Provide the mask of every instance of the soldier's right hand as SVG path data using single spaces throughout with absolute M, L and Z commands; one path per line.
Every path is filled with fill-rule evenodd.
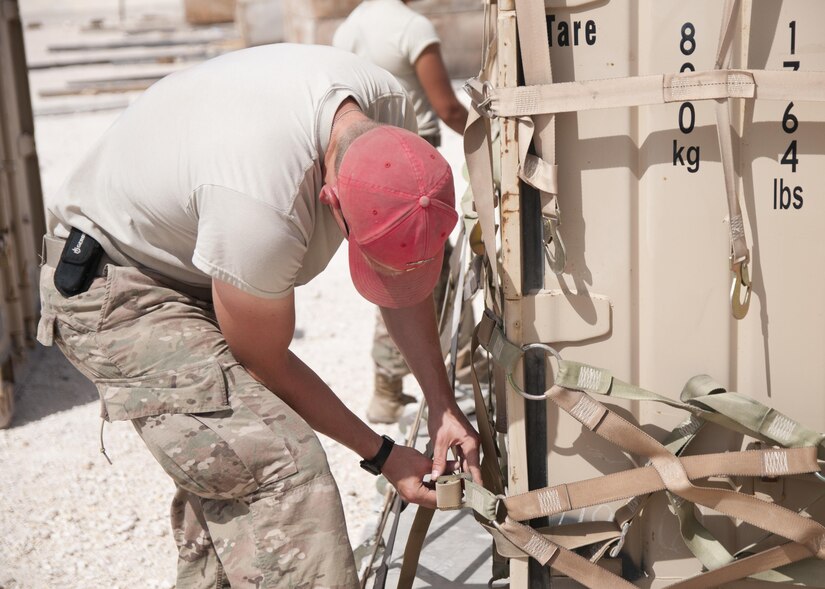
M 397 490 L 402 500 L 435 509 L 436 505 L 436 497 L 433 485 L 424 482 L 424 477 L 431 474 L 433 461 L 414 449 L 397 443 L 393 448 L 382 469 L 382 473 Z

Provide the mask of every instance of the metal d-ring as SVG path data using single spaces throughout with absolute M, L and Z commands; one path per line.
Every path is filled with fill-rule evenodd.
M 514 390 L 521 396 L 528 400 L 541 401 L 546 399 L 546 395 L 533 395 L 528 393 L 519 387 L 513 378 L 512 367 L 507 370 L 506 375 L 509 383 Z M 531 349 L 541 349 L 555 357 L 556 361 L 560 363 L 562 360 L 560 355 L 554 348 L 542 343 L 530 343 L 522 346 L 521 350 L 525 352 Z
M 815 472 L 814 474 L 821 482 L 825 483 L 825 475 L 824 475 L 820 472 Z

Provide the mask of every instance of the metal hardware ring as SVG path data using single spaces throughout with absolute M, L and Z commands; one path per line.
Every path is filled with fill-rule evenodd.
M 508 369 L 506 375 L 510 385 L 519 395 L 528 400 L 541 401 L 546 399 L 546 395 L 533 395 L 526 392 L 517 385 L 513 377 L 512 369 Z M 560 355 L 555 349 L 548 345 L 541 343 L 530 343 L 522 346 L 521 350 L 525 352 L 531 349 L 541 349 L 555 357 L 556 361 L 560 363 L 562 360 Z

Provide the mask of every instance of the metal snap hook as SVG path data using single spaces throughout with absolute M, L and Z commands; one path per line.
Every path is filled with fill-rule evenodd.
M 748 267 L 748 260 L 746 259 L 732 263 L 731 268 L 733 274 L 730 295 L 732 315 L 738 320 L 742 319 L 747 315 L 749 308 L 751 296 L 751 282 Z M 744 299 L 742 296 L 742 287 L 744 287 Z
M 630 526 L 630 522 L 623 522 L 621 529 L 620 536 L 617 543 L 610 549 L 609 554 L 610 557 L 615 558 L 618 556 L 625 542 L 628 531 Z
M 463 86 L 464 91 L 470 96 L 472 105 L 475 111 L 480 115 L 491 120 L 497 116 L 492 112 L 491 106 L 494 87 L 489 81 L 480 82 L 479 78 L 470 78 Z
M 509 367 L 506 374 L 507 378 L 510 385 L 519 395 L 528 400 L 541 401 L 546 399 L 546 395 L 534 395 L 528 393 L 518 386 L 513 377 L 512 367 Z M 554 348 L 542 343 L 530 343 L 522 346 L 521 350 L 525 352 L 531 349 L 541 349 L 555 358 L 558 363 L 561 363 L 562 359 L 559 353 Z
M 551 269 L 555 274 L 559 275 L 563 273 L 566 263 L 566 250 L 558 232 L 558 227 L 560 224 L 558 217 L 543 217 L 543 228 L 545 239 L 544 249 L 546 258 Z

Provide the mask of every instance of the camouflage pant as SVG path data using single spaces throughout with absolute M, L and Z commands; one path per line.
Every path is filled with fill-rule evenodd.
M 358 583 L 338 491 L 317 436 L 300 416 L 256 380 L 234 359 L 218 327 L 211 304 L 186 295 L 157 282 L 136 269 L 108 265 L 104 277 L 96 278 L 88 292 L 66 299 L 53 286 L 53 268 L 44 265 L 41 276 L 42 317 L 37 338 L 45 345 L 57 344 L 69 360 L 96 384 L 101 396 L 103 416 L 110 420 L 131 420 L 137 432 L 178 489 L 172 505 L 172 526 L 179 551 L 177 589 L 241 588 L 354 588 Z

